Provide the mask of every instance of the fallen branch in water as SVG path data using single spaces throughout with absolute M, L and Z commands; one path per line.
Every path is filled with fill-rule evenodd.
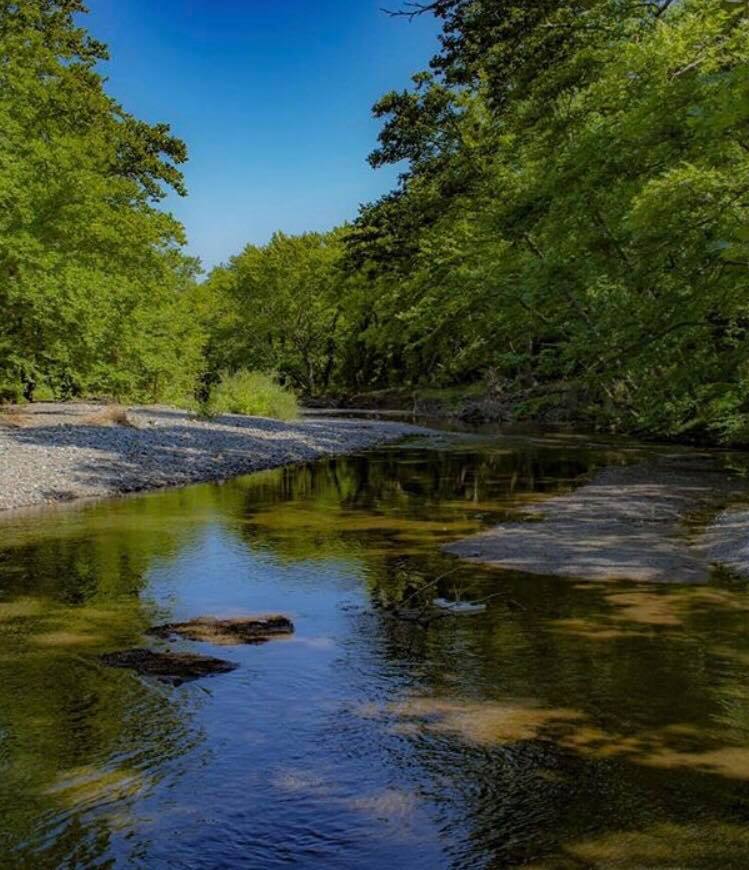
M 420 589 L 410 595 L 399 605 L 390 605 L 384 609 L 399 621 L 412 622 L 426 628 L 435 620 L 457 615 L 474 615 L 479 612 L 484 612 L 484 608 L 478 609 L 478 607 L 493 599 L 507 596 L 507 592 L 496 592 L 477 600 L 465 603 L 477 608 L 473 613 L 469 611 L 460 612 L 457 608 L 453 610 L 449 607 L 440 607 L 434 604 L 433 600 L 426 602 L 421 608 L 408 608 L 404 606 L 447 577 L 455 573 L 462 566 L 458 566 L 434 579 Z M 508 598 L 507 603 L 522 610 L 527 609 L 514 599 Z
M 435 611 L 430 601 L 418 609 L 409 609 L 403 606 L 418 597 L 444 579 L 460 570 L 464 566 L 458 565 L 449 571 L 442 574 L 411 594 L 398 605 L 391 605 L 385 608 L 392 615 L 402 621 L 414 622 L 424 627 L 436 619 L 448 616 L 448 613 Z M 429 609 L 433 609 L 432 613 L 428 615 Z
M 438 582 L 455 573 L 463 567 L 459 565 L 449 571 L 444 573 L 436 578 L 407 597 L 399 606 L 402 607 L 415 598 L 421 595 L 425 591 L 435 586 Z

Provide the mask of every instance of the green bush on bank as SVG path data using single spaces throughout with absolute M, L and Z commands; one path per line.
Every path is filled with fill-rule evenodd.
M 53 402 L 57 401 L 58 397 L 53 388 L 45 383 L 41 385 L 38 385 L 34 391 L 33 400 L 36 402 Z
M 0 405 L 7 404 L 19 404 L 25 401 L 24 395 L 23 386 L 20 382 L 0 379 Z
M 300 413 L 296 395 L 289 389 L 281 385 L 271 376 L 260 372 L 241 370 L 232 374 L 226 373 L 222 375 L 219 383 L 213 387 L 203 410 L 209 416 L 225 413 L 232 413 L 268 417 L 284 420 L 296 419 Z

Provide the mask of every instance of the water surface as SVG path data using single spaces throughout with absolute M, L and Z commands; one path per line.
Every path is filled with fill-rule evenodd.
M 532 499 L 573 487 L 598 466 L 635 458 L 639 449 L 573 437 L 445 437 L 254 475 L 232 481 L 5 518 L 0 527 L 0 862 L 5 867 L 411 867 L 746 867 L 749 863 L 749 596 L 745 584 L 718 577 L 707 587 L 590 584 L 476 568 L 440 554 L 440 545 L 518 512 Z M 249 648 L 178 642 L 169 647 L 228 657 L 241 665 L 231 673 L 175 687 L 102 666 L 97 654 L 144 644 L 143 629 L 162 621 L 263 611 L 287 612 L 297 624 L 296 637 Z M 496 593 L 484 615 L 439 620 L 424 628 L 394 619 L 386 609 L 442 574 L 438 595 L 474 599 Z

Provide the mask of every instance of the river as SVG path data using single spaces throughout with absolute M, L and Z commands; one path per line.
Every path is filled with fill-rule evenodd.
M 502 572 L 459 562 L 441 552 L 439 546 L 512 516 L 531 500 L 570 489 L 595 468 L 625 461 L 640 447 L 576 436 L 447 435 L 213 484 L 5 517 L 0 524 L 0 861 L 1 867 L 256 868 L 732 867 L 749 867 L 749 590 L 735 578 L 715 576 L 708 585 L 591 583 Z M 99 654 L 144 645 L 143 630 L 156 623 L 209 614 L 228 615 L 267 611 L 287 613 L 296 622 L 295 636 L 258 646 L 219 647 L 182 640 L 171 647 L 219 655 L 240 664 L 233 672 L 175 686 L 103 666 Z M 395 618 L 387 608 L 444 574 L 435 589 L 442 597 L 474 600 L 498 592 L 483 614 L 442 618 L 424 627 Z

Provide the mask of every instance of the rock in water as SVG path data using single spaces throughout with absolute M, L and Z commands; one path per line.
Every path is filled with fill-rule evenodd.
M 189 653 L 171 652 L 157 652 L 141 648 L 116 652 L 100 655 L 100 660 L 109 667 L 129 668 L 142 675 L 152 676 L 178 685 L 185 681 L 221 673 L 227 673 L 239 667 L 236 663 L 208 656 Z
M 257 644 L 266 642 L 274 637 L 290 635 L 294 630 L 293 623 L 287 617 L 280 615 L 253 616 L 222 619 L 211 617 L 200 617 L 186 622 L 170 623 L 150 628 L 148 633 L 164 639 L 176 635 L 186 639 L 224 645 L 247 644 Z
M 486 604 L 464 601 L 452 601 L 442 598 L 435 598 L 432 602 L 433 606 L 457 615 L 470 615 L 484 612 L 487 608 Z

